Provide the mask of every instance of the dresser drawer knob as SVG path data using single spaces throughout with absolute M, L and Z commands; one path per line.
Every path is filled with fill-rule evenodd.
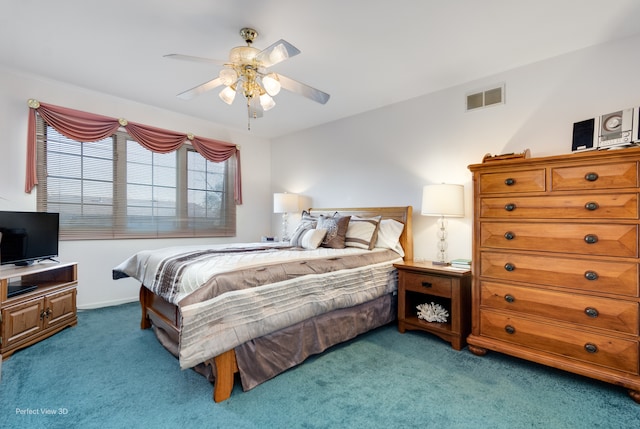
M 504 180 L 505 185 L 510 186 L 514 185 L 516 182 L 516 180 L 512 178 L 508 178 Z
M 506 263 L 504 266 L 504 268 L 505 270 L 510 272 L 515 270 L 515 265 L 511 263 Z
M 595 353 L 598 351 L 598 347 L 596 345 L 591 343 L 588 343 L 584 345 L 585 350 L 589 353 Z
M 506 302 L 511 303 L 513 303 L 515 301 L 515 297 L 509 294 L 506 294 L 504 298 Z
M 595 202 L 589 202 L 585 204 L 585 209 L 586 209 L 590 211 L 594 211 L 598 209 L 599 207 L 599 205 Z
M 588 244 L 594 244 L 598 242 L 598 238 L 597 235 L 591 234 L 589 234 L 584 237 L 584 241 Z
M 597 309 L 591 307 L 587 307 L 584 311 L 587 316 L 593 318 L 597 318 L 599 314 L 599 313 L 597 310 Z
M 596 280 L 598 279 L 598 275 L 596 272 L 592 271 L 586 271 L 584 275 L 586 279 L 591 281 Z
M 509 203 L 505 205 L 504 208 L 507 211 L 512 211 L 516 209 L 516 205 L 513 203 Z
M 432 287 L 432 283 L 430 282 L 424 281 L 421 283 L 422 287 L 426 288 L 430 288 Z
M 585 180 L 592 182 L 596 181 L 598 178 L 599 177 L 597 173 L 592 172 L 585 174 Z
M 515 237 L 515 233 L 509 231 L 504 234 L 504 238 L 508 240 L 513 240 Z
M 515 329 L 514 327 L 510 325 L 506 325 L 505 327 L 505 331 L 509 334 L 514 334 L 516 330 Z

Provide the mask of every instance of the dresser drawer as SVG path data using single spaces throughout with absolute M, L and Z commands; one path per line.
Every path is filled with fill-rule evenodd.
M 595 194 L 556 196 L 551 195 L 530 197 L 520 196 L 493 198 L 481 198 L 478 209 L 480 217 L 489 218 L 504 218 L 508 219 L 521 218 L 544 219 L 638 219 L 638 198 L 636 193 L 628 193 L 626 194 Z
M 565 190 L 585 190 L 608 189 L 618 189 L 638 186 L 637 167 L 636 161 L 611 164 L 601 164 L 553 168 L 551 171 L 552 191 Z
M 519 171 L 492 173 L 484 173 L 479 175 L 479 186 L 481 194 L 490 193 L 512 193 L 535 192 L 544 192 L 546 188 L 545 183 L 545 168 Z
M 480 329 L 482 335 L 544 352 L 558 355 L 633 374 L 638 374 L 638 345 L 637 341 L 597 334 L 546 323 L 542 318 L 540 322 L 507 314 L 482 310 L 480 316 Z
M 402 271 L 398 277 L 402 287 L 406 290 L 444 297 L 451 297 L 451 280 L 450 278 L 426 274 Z
M 518 281 L 536 284 L 603 293 L 622 295 L 634 297 L 638 296 L 638 264 L 630 262 L 619 262 L 577 259 L 548 256 L 538 256 L 514 253 L 481 252 L 479 273 L 482 277 L 503 280 L 509 283 Z
M 482 281 L 481 286 L 481 306 L 510 311 L 579 324 L 586 326 L 617 331 L 634 335 L 638 335 L 639 323 L 638 303 L 636 302 L 573 294 L 554 291 L 508 285 L 492 282 Z
M 497 222 L 483 222 L 480 227 L 480 246 L 494 248 L 518 250 L 528 250 L 533 249 L 543 251 L 569 253 L 589 255 L 598 255 L 628 257 L 638 257 L 638 225 L 610 224 L 539 223 Z

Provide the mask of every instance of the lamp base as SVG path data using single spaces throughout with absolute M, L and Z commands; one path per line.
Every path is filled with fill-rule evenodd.
M 432 265 L 445 266 L 451 265 L 450 264 L 449 262 L 441 261 L 432 261 Z

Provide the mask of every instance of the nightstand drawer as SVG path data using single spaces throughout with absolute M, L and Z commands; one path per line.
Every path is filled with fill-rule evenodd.
M 451 297 L 451 279 L 434 275 L 413 273 L 411 272 L 402 272 L 400 275 L 400 281 L 405 290 L 443 297 Z
M 638 343 L 634 340 L 597 334 L 558 325 L 552 325 L 541 320 L 537 321 L 489 311 L 481 311 L 480 322 L 480 330 L 482 335 L 548 353 L 562 356 L 589 363 L 611 368 L 633 374 L 638 374 Z

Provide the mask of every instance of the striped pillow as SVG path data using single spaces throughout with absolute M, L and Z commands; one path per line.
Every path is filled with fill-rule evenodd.
M 345 247 L 353 247 L 366 249 L 370 250 L 374 248 L 377 240 L 378 232 L 381 219 L 381 216 L 377 216 L 372 218 L 363 218 L 352 216 L 348 226 L 345 241 Z

